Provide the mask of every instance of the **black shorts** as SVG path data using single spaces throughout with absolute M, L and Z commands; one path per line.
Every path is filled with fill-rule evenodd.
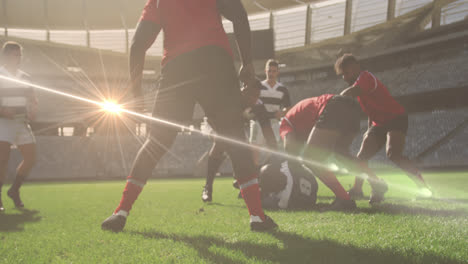
M 223 48 L 215 46 L 206 46 L 179 56 L 168 62 L 161 70 L 161 78 L 152 113 L 154 117 L 179 124 L 185 124 L 192 120 L 195 104 L 199 103 L 204 111 L 209 123 L 218 134 L 229 138 L 246 142 L 243 126 L 244 122 L 242 115 L 243 110 L 242 97 L 238 78 L 232 58 Z M 216 140 L 227 145 L 223 146 L 227 151 L 232 162 L 236 178 L 248 177 L 256 173 L 256 169 L 250 148 L 243 147 Z M 161 138 L 169 138 L 174 136 L 180 128 L 161 123 L 151 123 L 149 134 L 151 139 L 157 141 Z
M 192 120 L 193 113 L 196 102 L 200 104 L 209 120 L 212 121 L 218 118 L 220 112 L 232 111 L 242 113 L 242 102 L 237 75 L 231 56 L 222 48 L 214 46 L 207 46 L 179 56 L 168 62 L 161 70 L 161 77 L 158 90 L 153 109 L 153 116 L 161 118 L 170 121 L 181 123 L 185 123 Z
M 389 121 L 385 124 L 381 126 L 377 126 L 373 125 L 367 130 L 366 135 L 369 136 L 371 135 L 379 141 L 379 143 L 385 142 L 387 133 L 391 131 L 398 131 L 403 133 L 406 134 L 408 129 L 408 116 L 405 112 L 405 114 L 400 115 Z
M 349 96 L 335 95 L 328 101 L 324 109 L 316 122 L 315 127 L 318 128 L 337 131 L 343 135 L 348 134 L 357 134 L 360 130 L 360 125 L 361 109 L 359 105 L 356 100 Z

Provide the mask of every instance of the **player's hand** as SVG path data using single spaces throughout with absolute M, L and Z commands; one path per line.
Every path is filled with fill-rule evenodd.
M 239 73 L 239 78 L 242 82 L 248 86 L 249 84 L 255 80 L 255 72 L 254 67 L 252 63 L 248 63 L 250 64 L 245 64 L 241 66 Z
M 14 111 L 8 108 L 1 108 L 0 111 L 0 116 L 4 118 L 11 119 L 9 120 L 14 119 L 15 113 Z
M 254 120 L 255 118 L 255 114 L 252 109 L 252 107 L 248 107 L 243 111 L 243 115 L 244 119 L 249 120 Z
M 274 115 L 276 119 L 281 120 L 281 118 L 283 118 L 285 114 L 285 111 L 280 110 L 276 112 L 275 113 Z

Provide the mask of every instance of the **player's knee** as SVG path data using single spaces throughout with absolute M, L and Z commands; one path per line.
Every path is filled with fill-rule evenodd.
M 162 147 L 169 148 L 173 143 L 174 142 L 177 135 L 177 131 L 172 129 L 163 129 L 159 130 L 155 129 L 152 129 L 145 143 L 150 147 L 154 148 L 153 147 L 157 148 Z
M 368 153 L 365 151 L 360 151 L 357 155 L 357 157 L 358 161 L 363 162 L 367 162 L 371 157 L 370 153 Z

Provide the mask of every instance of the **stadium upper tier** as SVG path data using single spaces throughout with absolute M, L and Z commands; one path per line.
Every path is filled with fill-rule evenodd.
M 26 0 L 4 0 L 4 5 L 0 6 L 0 29 L 0 36 L 6 34 L 11 37 L 44 41 L 123 52 L 128 51 L 128 45 L 134 33 L 134 28 L 146 0 L 123 0 L 119 1 L 103 0 L 98 1 L 72 0 L 63 1 L 59 0 L 32 1 Z M 249 18 L 252 30 L 258 30 L 272 28 L 275 33 L 275 50 L 281 50 L 298 47 L 332 38 L 343 36 L 345 31 L 346 0 L 307 1 L 279 0 L 242 0 L 249 14 Z M 389 1 L 377 0 L 353 0 L 351 10 L 350 33 L 362 30 L 383 23 L 387 21 L 388 5 Z M 444 0 L 445 5 L 441 8 L 440 19 L 440 24 L 445 25 L 466 19 L 468 12 L 468 0 Z M 394 16 L 399 17 L 422 7 L 433 4 L 433 0 L 395 0 Z M 156 42 L 147 53 L 159 57 L 162 53 L 162 38 L 158 38 Z M 223 22 L 226 32 L 232 32 L 232 24 L 228 21 Z M 425 21 L 425 28 L 431 28 L 431 19 Z

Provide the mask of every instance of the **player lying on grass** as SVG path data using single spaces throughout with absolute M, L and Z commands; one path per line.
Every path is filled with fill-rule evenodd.
M 141 18 L 137 26 L 130 51 L 130 74 L 135 98 L 142 100 L 141 83 L 145 54 L 162 29 L 164 33 L 164 55 L 162 60 L 161 77 L 156 98 L 154 103 L 153 116 L 179 124 L 191 121 L 195 104 L 200 104 L 217 134 L 241 141 L 246 142 L 243 125 L 242 109 L 242 96 L 238 85 L 239 79 L 234 67 L 232 50 L 222 24 L 221 14 L 232 21 L 242 64 L 240 75 L 241 81 L 249 83 L 255 81 L 255 72 L 252 64 L 250 30 L 247 14 L 240 0 L 149 0 L 145 7 Z M 130 211 L 156 165 L 173 143 L 180 129 L 161 123 L 152 123 L 147 139 L 137 154 L 120 202 L 114 213 L 101 224 L 104 230 L 122 231 Z M 240 184 L 242 194 L 250 216 L 250 228 L 254 231 L 266 231 L 277 227 L 273 220 L 264 214 L 261 204 L 261 195 L 257 179 L 258 173 L 254 163 L 251 149 L 230 143 L 226 149 L 232 162 L 235 175 Z
M 264 208 L 273 209 L 311 209 L 316 203 L 317 193 L 318 187 L 317 182 L 312 171 L 304 165 L 297 161 L 285 161 L 282 159 L 278 159 L 274 158 L 270 163 L 262 166 L 259 178 L 261 191 L 262 191 L 262 204 Z
M 405 110 L 390 94 L 385 85 L 370 72 L 361 70 L 358 60 L 351 54 L 345 54 L 335 62 L 335 70 L 337 74 L 342 76 L 344 81 L 351 85 L 340 94 L 357 98 L 363 111 L 368 115 L 368 129 L 364 136 L 360 150 L 357 156 L 361 163 L 362 168 L 371 178 L 375 178 L 375 174 L 369 169 L 367 163 L 386 143 L 386 153 L 387 157 L 410 176 L 416 183 L 419 187 L 424 189 L 428 187 L 419 171 L 413 162 L 403 155 L 408 124 L 408 116 Z M 349 190 L 349 194 L 354 197 L 363 197 L 362 190 L 363 178 L 356 177 L 354 186 Z
M 243 115 L 245 122 L 249 125 L 251 119 L 259 122 L 263 134 L 269 148 L 276 151 L 277 145 L 273 130 L 271 126 L 269 115 L 263 103 L 259 99 L 260 91 L 262 88 L 260 81 L 256 81 L 252 87 L 243 87 L 242 91 L 245 109 Z M 224 142 L 214 139 L 214 143 L 208 155 L 206 182 L 202 194 L 202 200 L 205 202 L 212 201 L 213 184 L 216 173 L 225 159 L 226 145 Z
M 291 108 L 285 116 L 280 127 L 280 134 L 283 139 L 284 148 L 287 153 L 294 156 L 303 157 L 304 160 L 308 160 L 325 163 L 327 158 L 332 154 L 338 155 L 342 157 L 350 157 L 349 152 L 349 148 L 353 140 L 360 130 L 360 118 L 361 110 L 353 98 L 347 96 L 328 94 L 310 98 L 301 101 Z M 310 167 L 318 178 L 328 187 L 332 190 L 336 197 L 330 208 L 332 210 L 341 210 L 352 209 L 356 207 L 355 202 L 351 198 L 337 179 L 335 175 L 331 170 L 315 167 Z M 371 199 L 380 200 L 387 188 L 382 188 L 381 181 L 375 180 L 371 185 L 373 189 L 373 193 Z

